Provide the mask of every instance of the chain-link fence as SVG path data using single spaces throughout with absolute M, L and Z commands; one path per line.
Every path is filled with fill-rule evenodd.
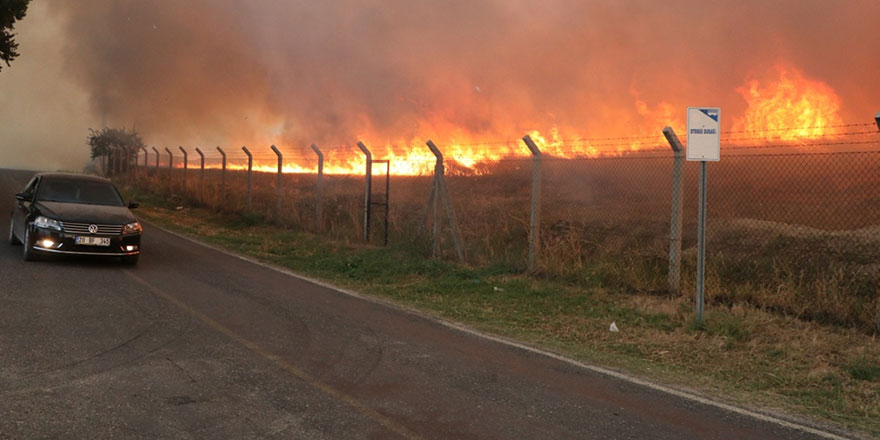
M 469 265 L 497 265 L 578 283 L 606 285 L 628 291 L 666 295 L 693 295 L 696 263 L 697 163 L 682 161 L 681 211 L 676 214 L 673 174 L 676 160 L 671 149 L 655 147 L 613 155 L 572 158 L 522 156 L 487 162 L 475 167 L 456 166 L 456 157 L 446 157 L 439 187 L 433 160 L 430 156 L 405 164 L 410 175 L 390 174 L 388 227 L 390 243 L 419 246 L 427 256 L 454 259 L 460 251 Z M 880 134 L 860 123 L 829 142 L 771 144 L 766 141 L 728 135 L 721 161 L 708 164 L 707 301 L 718 303 L 748 303 L 813 320 L 871 330 L 879 328 L 878 273 L 880 266 Z M 296 165 L 281 176 L 281 210 L 277 205 L 276 156 L 270 151 L 253 151 L 256 172 L 249 173 L 246 154 L 229 148 L 224 172 L 219 152 L 206 153 L 206 170 L 200 170 L 200 157 L 190 153 L 185 178 L 180 156 L 171 168 L 167 154 L 155 161 L 142 159 L 128 175 L 143 187 L 163 194 L 181 204 L 199 204 L 226 212 L 239 213 L 252 223 L 273 222 L 343 240 L 362 241 L 365 222 L 365 175 L 361 173 L 338 174 L 339 169 L 364 170 L 365 159 L 355 150 L 336 150 L 320 156 L 330 173 L 317 174 L 319 156 L 308 150 L 289 154 L 283 163 Z M 385 202 L 385 164 L 373 166 L 372 203 Z M 384 209 L 373 209 L 370 220 L 374 244 L 383 242 Z M 677 214 L 681 219 L 680 253 L 670 251 L 676 240 L 673 225 Z M 374 150 L 374 159 L 392 156 L 394 151 Z M 670 276 L 670 267 L 680 264 L 680 281 Z M 554 146 L 554 151 L 566 151 L 565 144 Z

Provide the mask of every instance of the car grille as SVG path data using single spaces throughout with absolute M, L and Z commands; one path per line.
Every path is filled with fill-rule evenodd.
M 64 232 L 78 234 L 91 234 L 88 227 L 92 224 L 86 223 L 63 222 L 63 228 Z M 97 224 L 98 230 L 95 235 L 121 235 L 123 229 L 123 225 L 109 225 Z

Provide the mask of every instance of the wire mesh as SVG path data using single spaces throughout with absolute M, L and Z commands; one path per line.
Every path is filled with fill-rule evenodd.
M 721 303 L 747 302 L 818 320 L 863 328 L 871 327 L 878 306 L 877 283 L 880 261 L 880 136 L 865 124 L 846 124 L 836 137 L 794 141 L 766 140 L 751 132 L 729 132 L 720 161 L 708 165 L 707 300 Z M 599 279 L 602 283 L 632 291 L 669 293 L 670 220 L 672 216 L 673 151 L 647 135 L 640 151 L 616 151 L 603 156 L 566 158 L 553 155 L 566 151 L 581 151 L 583 142 L 610 142 L 617 146 L 631 145 L 635 138 L 569 139 L 549 150 L 542 158 L 538 275 L 576 280 Z M 502 265 L 524 270 L 527 261 L 533 162 L 524 147 L 501 141 L 482 143 L 507 154 L 499 160 L 476 163 L 445 151 L 445 180 L 452 209 L 471 265 Z M 310 149 L 282 149 L 284 167 L 280 224 L 355 242 L 363 237 L 365 157 L 356 147 L 348 146 L 323 150 L 325 173 L 319 183 L 317 155 Z M 247 159 L 240 148 L 228 147 L 224 186 L 220 153 L 204 147 L 206 173 L 202 184 L 197 153 L 190 151 L 186 187 L 182 185 L 181 157 L 175 153 L 174 169 L 168 170 L 168 154 L 160 149 L 159 168 L 155 168 L 155 153 L 149 151 L 138 178 L 146 185 L 185 200 L 225 211 L 243 213 L 256 223 L 274 219 L 277 157 L 268 148 L 252 150 L 255 158 L 250 211 L 246 206 Z M 373 149 L 373 159 L 390 159 L 390 243 L 418 243 L 430 256 L 430 222 L 439 221 L 441 258 L 455 258 L 449 215 L 442 203 L 427 205 L 433 178 L 434 158 L 429 154 L 407 154 L 406 149 L 385 146 Z M 695 273 L 698 163 L 689 162 L 684 165 L 683 190 L 682 293 L 693 294 Z M 384 187 L 384 167 L 373 175 L 374 193 L 378 198 Z M 374 237 L 379 237 L 380 210 L 374 210 Z M 318 222 L 319 191 L 322 216 Z

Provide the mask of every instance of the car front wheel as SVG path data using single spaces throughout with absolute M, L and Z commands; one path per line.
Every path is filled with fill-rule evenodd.
M 136 265 L 139 259 L 139 254 L 134 255 L 126 256 L 125 256 L 121 258 L 123 264 L 127 265 L 132 266 Z
M 33 244 L 31 238 L 30 230 L 30 226 L 25 226 L 25 234 L 23 244 L 23 259 L 26 261 L 34 261 L 38 259 L 38 255 L 36 253 L 33 249 Z
M 12 218 L 10 218 L 9 235 L 8 240 L 9 244 L 14 245 L 19 244 L 19 240 L 17 238 L 14 233 L 14 224 Z

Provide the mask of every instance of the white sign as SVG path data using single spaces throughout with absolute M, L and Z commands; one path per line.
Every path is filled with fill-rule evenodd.
M 688 107 L 687 112 L 687 140 L 686 155 L 688 161 L 720 161 L 720 124 L 721 112 L 720 108 Z

